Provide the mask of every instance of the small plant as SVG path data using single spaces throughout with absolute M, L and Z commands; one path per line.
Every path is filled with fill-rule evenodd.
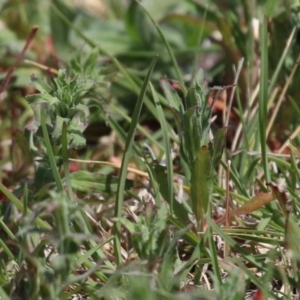
M 68 79 L 66 70 L 59 70 L 57 77 L 53 79 L 51 85 L 47 84 L 43 79 L 37 77 L 33 74 L 31 78 L 33 84 L 40 93 L 38 94 L 27 96 L 27 99 L 32 106 L 35 113 L 34 127 L 37 132 L 41 131 L 41 126 L 42 120 L 46 124 L 49 133 L 54 144 L 61 145 L 62 141 L 63 124 L 66 123 L 68 148 L 81 148 L 85 146 L 85 140 L 83 133 L 88 124 L 89 114 L 88 101 L 87 97 L 90 92 L 97 84 L 94 79 L 95 75 L 94 67 L 97 61 L 98 55 L 97 49 L 95 49 L 86 60 L 82 68 L 80 68 L 80 62 L 76 58 L 72 59 L 70 65 L 72 66 L 73 78 Z
M 190 186 L 190 194 L 193 212 L 195 214 L 197 225 L 196 227 L 199 232 L 203 232 L 203 228 L 205 219 L 211 197 L 215 169 L 219 164 L 225 144 L 226 129 L 219 129 L 215 134 L 214 144 L 210 139 L 210 120 L 212 113 L 212 104 L 209 106 L 209 91 L 203 81 L 201 71 L 196 81 L 195 86 L 187 91 L 184 97 L 183 102 L 177 95 L 172 92 L 172 87 L 165 81 L 162 82 L 166 97 L 174 114 L 177 121 L 180 140 L 180 155 L 181 163 L 183 167 L 186 180 Z M 217 99 L 219 92 L 218 92 L 215 99 Z

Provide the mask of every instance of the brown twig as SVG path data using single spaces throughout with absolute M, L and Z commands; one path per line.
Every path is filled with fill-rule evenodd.
M 48 72 L 49 73 L 54 75 L 58 75 L 59 71 L 57 69 L 51 68 L 47 66 L 41 64 L 30 60 L 25 59 L 24 62 L 25 64 L 29 64 L 33 66 L 37 67 L 43 70 Z
M 27 50 L 35 36 L 37 32 L 38 28 L 38 26 L 34 25 L 36 26 L 33 26 L 31 31 L 21 52 L 18 56 L 13 66 L 8 72 L 5 78 L 0 87 L 0 98 L 1 96 L 1 95 L 6 88 L 8 84 L 9 83 L 13 73 L 20 63 L 24 56 Z

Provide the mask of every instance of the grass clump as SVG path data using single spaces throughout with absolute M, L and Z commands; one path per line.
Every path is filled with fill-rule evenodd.
M 1 103 L 0 192 L 0 299 L 9 299 L 145 299 L 299 299 L 299 225 L 297 219 L 299 212 L 299 156 L 297 88 L 298 68 L 298 4 L 276 1 L 249 3 L 245 1 L 228 4 L 188 1 L 142 2 L 104 1 L 100 10 L 72 6 L 66 0 L 40 3 L 5 2 L 1 18 L 4 29 L 0 36 L 7 48 L 0 47 Z M 32 25 L 30 16 L 35 11 L 34 20 L 40 27 L 40 36 L 30 35 L 23 50 L 21 46 Z M 20 17 L 22 28 L 12 21 Z

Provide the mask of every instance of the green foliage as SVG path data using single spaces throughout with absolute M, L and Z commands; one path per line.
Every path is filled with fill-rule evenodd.
M 91 192 L 95 192 L 99 193 L 103 192 L 108 193 L 116 192 L 117 189 L 118 179 L 117 177 L 109 176 L 102 174 L 98 174 L 94 172 L 90 172 L 82 170 L 72 173 L 70 176 L 71 182 L 73 189 L 79 191 L 88 193 Z M 127 179 L 125 185 L 125 190 L 129 190 L 133 186 L 133 182 Z
M 190 195 L 192 203 L 193 212 L 195 215 L 197 222 L 197 230 L 202 231 L 204 227 L 204 215 L 208 212 L 210 196 L 212 188 L 211 169 L 211 159 L 209 151 L 207 146 L 202 146 L 198 151 L 197 156 L 193 164 L 191 172 L 191 180 Z
M 299 49 L 297 45 L 299 24 L 299 3 L 295 1 L 194 1 L 158 0 L 132 1 L 110 0 L 100 12 L 95 7 L 82 8 L 78 1 L 57 0 L 53 1 L 7 1 L 1 3 L 0 60 L 0 80 L 4 79 L 15 61 L 33 24 L 40 25 L 39 36 L 33 41 L 24 61 L 15 71 L 7 91 L 1 91 L 0 146 L 0 299 L 69 299 L 77 293 L 93 299 L 244 299 L 246 293 L 259 291 L 266 299 L 297 299 L 293 292 L 299 285 L 299 225 L 297 220 L 300 210 L 299 183 L 299 109 L 297 101 L 299 76 Z M 226 100 L 219 95 L 229 86 Z M 259 36 L 254 25 L 260 19 Z M 75 162 L 71 157 L 88 159 Z M 145 143 L 148 152 L 140 150 Z M 285 156 L 277 156 L 285 151 Z
M 164 203 L 162 204 L 156 215 L 154 215 L 154 208 L 150 202 L 146 208 L 145 217 L 141 217 L 138 223 L 134 224 L 126 219 L 120 219 L 127 229 L 131 234 L 133 247 L 141 259 L 145 259 L 150 263 L 154 261 L 159 257 L 161 257 L 168 252 L 167 249 L 169 245 L 169 237 L 167 225 L 167 219 L 169 212 L 168 204 Z
M 195 87 L 188 90 L 183 101 L 172 91 L 172 87 L 166 82 L 162 80 L 162 85 L 167 99 L 177 122 L 180 142 L 180 158 L 184 171 L 185 179 L 190 181 L 190 194 L 193 212 L 197 221 L 196 227 L 198 231 L 203 231 L 205 215 L 208 211 L 208 205 L 210 201 L 212 190 L 214 175 L 214 169 L 219 165 L 225 145 L 226 129 L 219 129 L 212 144 L 209 136 L 210 130 L 210 118 L 212 114 L 211 109 L 208 104 L 209 91 L 203 81 L 202 74 L 200 71 L 196 78 L 196 82 Z
M 28 96 L 27 99 L 34 107 L 37 131 L 40 129 L 41 123 L 41 112 L 42 110 L 47 112 L 47 119 L 45 120 L 52 139 L 55 144 L 61 144 L 63 123 L 67 123 L 68 144 L 70 148 L 79 148 L 85 146 L 85 139 L 82 133 L 86 127 L 89 115 L 89 110 L 87 106 L 80 103 L 80 99 L 91 89 L 93 88 L 94 83 L 91 81 L 79 81 L 76 77 L 71 80 L 67 80 L 66 74 L 66 70 L 60 70 L 58 76 L 54 81 L 53 87 L 47 84 L 41 79 L 37 78 L 33 75 L 31 79 L 36 88 L 41 93 Z

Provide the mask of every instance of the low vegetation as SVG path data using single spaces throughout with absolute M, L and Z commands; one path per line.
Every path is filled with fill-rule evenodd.
M 147 299 L 185 300 L 204 299 L 299 299 L 300 259 L 299 135 L 299 46 L 300 6 L 297 0 L 236 1 L 175 0 L 153 1 L 69 1 L 65 0 L 39 1 L 11 0 L 0 4 L 0 103 L 0 299 Z

